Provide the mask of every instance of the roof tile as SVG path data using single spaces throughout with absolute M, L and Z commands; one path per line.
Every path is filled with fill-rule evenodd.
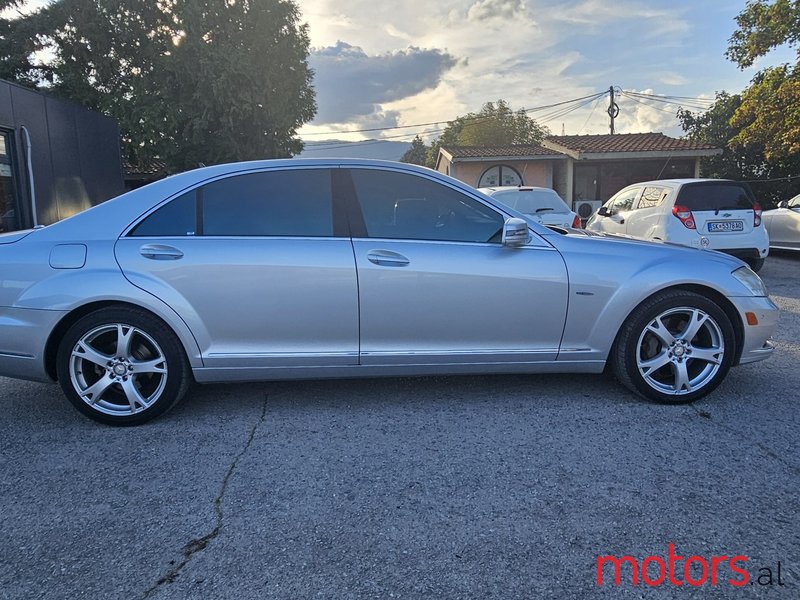
M 631 134 L 574 135 L 562 136 L 551 136 L 545 139 L 545 143 L 556 145 L 569 150 L 584 153 L 656 152 L 688 150 L 712 150 L 717 148 L 712 145 L 687 139 L 675 138 L 667 136 L 662 133 L 635 133 Z

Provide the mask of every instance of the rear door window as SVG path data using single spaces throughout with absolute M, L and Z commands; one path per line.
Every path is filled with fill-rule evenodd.
M 749 188 L 744 184 L 733 182 L 689 184 L 682 187 L 675 204 L 687 207 L 690 211 L 749 210 L 753 210 L 754 198 Z
M 647 208 L 653 208 L 660 205 L 668 195 L 670 191 L 669 188 L 649 186 L 651 187 L 645 187 L 639 200 L 637 207 L 638 209 Z

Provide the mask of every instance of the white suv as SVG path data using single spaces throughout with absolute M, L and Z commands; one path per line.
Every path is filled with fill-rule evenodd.
M 730 180 L 708 179 L 676 179 L 638 183 L 624 188 L 604 204 L 587 222 L 586 229 L 641 238 L 667 241 L 695 247 L 722 251 L 742 259 L 756 272 L 761 268 L 769 251 L 768 235 L 761 221 L 762 210 L 747 184 Z

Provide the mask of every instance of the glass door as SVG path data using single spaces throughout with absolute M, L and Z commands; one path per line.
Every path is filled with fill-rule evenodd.
M 19 210 L 17 199 L 12 158 L 12 143 L 10 133 L 6 131 L 0 131 L 0 233 L 19 229 Z

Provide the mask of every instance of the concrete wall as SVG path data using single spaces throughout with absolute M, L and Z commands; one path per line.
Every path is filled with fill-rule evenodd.
M 523 184 L 527 186 L 552 187 L 553 181 L 553 161 L 548 160 L 516 161 L 507 161 L 493 162 L 488 160 L 479 162 L 456 162 L 450 166 L 450 175 L 470 185 L 477 187 L 481 175 L 490 168 L 501 164 L 510 166 L 517 170 L 523 180 Z M 446 173 L 445 161 L 441 161 L 440 170 Z

